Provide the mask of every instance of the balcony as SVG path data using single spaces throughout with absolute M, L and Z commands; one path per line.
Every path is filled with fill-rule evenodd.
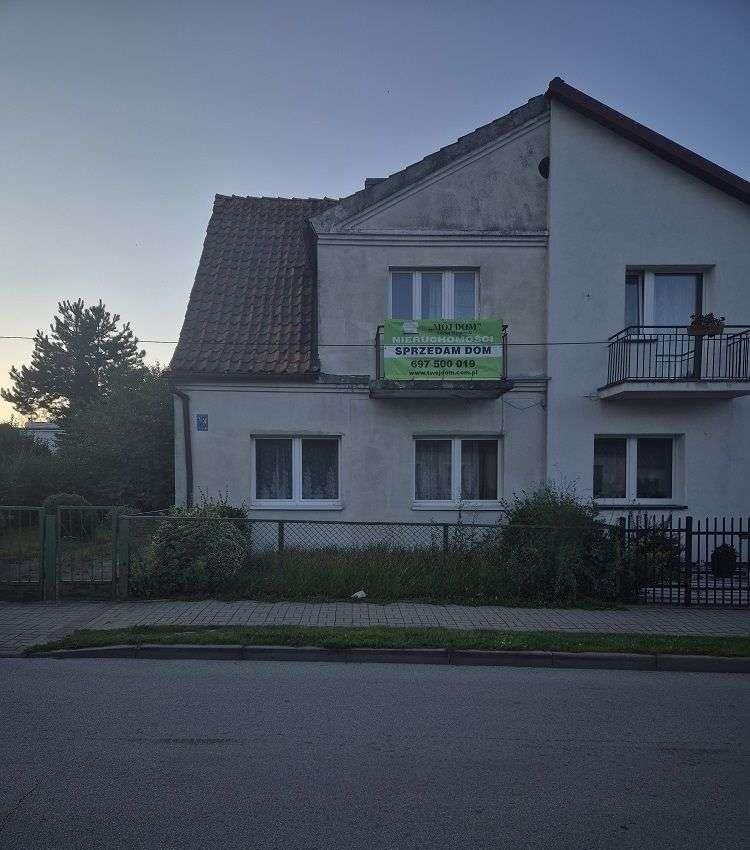
M 513 382 L 507 379 L 507 327 L 497 322 L 499 333 L 488 346 L 491 351 L 486 351 L 483 345 L 476 346 L 463 341 L 458 345 L 441 346 L 440 353 L 435 353 L 434 345 L 421 346 L 409 363 L 418 365 L 416 370 L 405 369 L 405 374 L 410 371 L 416 372 L 415 379 L 394 377 L 393 370 L 386 367 L 386 347 L 383 324 L 377 328 L 375 340 L 375 379 L 370 382 L 369 394 L 371 398 L 391 398 L 496 399 L 513 387 Z M 429 379 L 429 372 L 455 375 L 457 377 Z M 490 366 L 482 357 L 487 353 L 493 361 Z
M 699 398 L 730 399 L 750 394 L 750 326 L 726 325 L 723 333 L 710 336 L 693 336 L 685 326 L 631 326 L 610 337 L 608 347 L 608 371 L 607 384 L 599 389 L 599 398 L 617 400 L 656 398 L 660 399 Z

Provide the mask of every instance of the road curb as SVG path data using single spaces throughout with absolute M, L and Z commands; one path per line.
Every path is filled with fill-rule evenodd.
M 198 644 L 141 644 L 67 649 L 28 653 L 25 658 L 54 658 L 58 659 L 109 658 L 286 661 L 309 661 L 355 663 L 391 663 L 472 666 L 499 666 L 594 669 L 641 670 L 672 672 L 703 672 L 750 673 L 750 658 L 642 653 L 511 651 L 458 650 L 434 648 L 358 648 L 344 649 L 307 646 L 257 646 Z

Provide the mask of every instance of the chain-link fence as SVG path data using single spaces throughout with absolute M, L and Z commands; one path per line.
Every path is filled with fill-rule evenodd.
M 153 596 L 195 592 L 221 592 L 257 599 L 347 599 L 361 589 L 373 600 L 415 599 L 468 603 L 515 601 L 521 603 L 563 604 L 585 599 L 606 603 L 617 599 L 620 538 L 615 528 L 599 522 L 589 529 L 468 523 L 411 523 L 192 518 L 177 515 L 157 518 L 129 517 L 121 519 L 121 538 L 127 541 L 120 560 L 129 564 L 129 590 L 136 595 Z M 592 557 L 583 556 L 586 546 Z
M 52 598 L 64 596 L 187 596 L 218 594 L 261 599 L 347 599 L 361 589 L 373 600 L 420 599 L 460 603 L 575 604 L 583 602 L 750 606 L 750 520 L 734 518 L 708 520 L 639 514 L 611 523 L 592 521 L 571 528 L 512 524 L 355 522 L 234 517 L 208 512 L 198 516 L 175 512 L 136 516 L 112 506 L 58 507 L 55 514 L 45 514 L 41 508 L 0 507 L 0 595 L 12 598 Z

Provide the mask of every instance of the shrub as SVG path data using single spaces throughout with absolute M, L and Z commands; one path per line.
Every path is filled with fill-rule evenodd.
M 65 537 L 81 539 L 91 536 L 97 520 L 94 511 L 74 510 L 91 504 L 79 494 L 69 493 L 56 493 L 45 498 L 42 504 L 46 514 L 55 516 L 58 508 L 73 508 L 73 510 L 61 510 L 60 515 L 60 534 Z
M 578 499 L 573 488 L 547 483 L 532 491 L 523 491 L 504 505 L 505 523 L 497 538 L 494 555 L 495 566 L 489 577 L 488 595 L 523 604 L 544 604 L 565 605 L 581 602 L 609 603 L 615 600 L 618 595 L 620 560 L 615 529 L 597 520 L 595 506 Z
M 732 545 L 726 544 L 721 544 L 715 548 L 712 553 L 710 561 L 713 574 L 717 577 L 722 578 L 730 578 L 734 575 L 737 565 L 738 554 L 736 550 Z
M 62 488 L 57 460 L 48 447 L 35 439 L 31 431 L 17 427 L 14 421 L 0 423 L 0 504 L 15 505 L 38 506 L 46 496 Z
M 221 517 L 216 510 L 202 506 L 190 509 L 175 509 L 172 515 L 160 523 L 152 538 L 144 561 L 132 565 L 129 581 L 131 593 L 138 596 L 190 595 L 223 591 L 232 583 L 246 557 L 247 549 L 247 532 L 235 523 Z
M 683 549 L 679 536 L 675 537 L 670 531 L 667 522 L 656 525 L 637 527 L 629 532 L 628 555 L 636 579 L 639 584 L 678 581 L 682 574 L 682 559 Z

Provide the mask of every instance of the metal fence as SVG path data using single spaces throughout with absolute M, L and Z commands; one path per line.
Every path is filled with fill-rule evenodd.
M 704 605 L 734 607 L 750 607 L 750 518 L 704 518 L 636 515 L 620 520 L 621 533 L 627 542 L 626 553 L 638 587 L 637 602 L 677 605 Z
M 301 598 L 316 591 L 315 577 L 324 571 L 330 587 L 343 599 L 362 584 L 382 597 L 471 600 L 474 587 L 491 585 L 501 565 L 497 559 L 498 546 L 505 545 L 525 554 L 509 566 L 519 574 L 529 571 L 529 558 L 547 559 L 553 571 L 572 543 L 601 562 L 603 544 L 612 569 L 590 579 L 592 594 L 628 603 L 750 607 L 750 518 L 698 518 L 635 514 L 611 524 L 599 523 L 592 529 L 464 523 L 414 523 L 244 519 L 195 519 L 176 514 L 134 515 L 112 506 L 59 507 L 53 515 L 38 507 L 0 507 L 0 596 L 7 598 L 124 597 L 147 581 L 155 561 L 178 551 L 180 558 L 196 561 L 196 583 L 200 580 L 201 549 L 207 538 L 223 557 L 239 591 L 251 596 L 260 590 L 281 597 L 290 592 Z M 225 534 L 228 525 L 235 525 L 236 534 Z
M 0 597 L 17 599 L 52 599 L 70 596 L 107 597 L 115 595 L 116 551 L 120 509 L 112 506 L 90 506 L 58 507 L 53 514 L 40 507 L 0 506 Z
M 0 586 L 4 591 L 4 595 L 14 598 L 33 598 L 42 596 L 44 557 L 44 527 L 45 517 L 43 509 L 34 507 L 12 506 L 0 506 Z
M 631 326 L 610 337 L 607 385 L 628 381 L 650 381 L 663 382 L 686 381 L 750 381 L 750 327 L 727 325 L 723 333 L 712 336 L 693 336 L 685 326 Z

